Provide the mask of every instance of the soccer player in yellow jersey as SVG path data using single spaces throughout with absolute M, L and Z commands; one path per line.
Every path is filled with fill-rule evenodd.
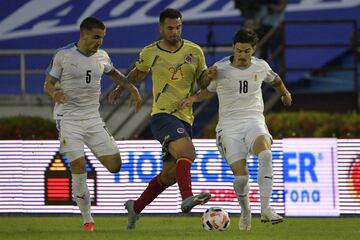
M 163 146 L 163 167 L 161 172 L 151 180 L 147 188 L 137 200 L 128 200 L 125 204 L 128 214 L 128 229 L 133 229 L 142 210 L 167 188 L 177 182 L 183 201 L 181 207 L 182 212 L 187 213 L 196 205 L 206 203 L 212 196 L 208 193 L 202 193 L 194 196 L 192 192 L 190 171 L 192 163 L 195 159 L 195 149 L 191 139 L 192 133 L 191 127 L 193 122 L 193 116 L 192 107 L 180 108 L 181 100 L 192 94 L 195 83 L 201 88 L 205 88 L 217 72 L 216 67 L 207 69 L 203 52 L 199 46 L 181 38 L 182 24 L 182 14 L 177 10 L 168 8 L 161 12 L 159 18 L 160 22 L 159 29 L 162 39 L 147 46 L 141 51 L 139 59 L 136 63 L 136 67 L 129 73 L 128 78 L 133 84 L 145 79 L 146 75 L 151 71 L 153 86 L 153 103 L 151 117 L 151 127 L 153 135 Z M 117 88 L 110 95 L 110 102 L 114 102 L 120 94 L 122 89 Z

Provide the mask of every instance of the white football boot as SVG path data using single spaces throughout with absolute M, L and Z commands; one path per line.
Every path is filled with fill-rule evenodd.
M 251 220 L 252 218 L 251 211 L 241 211 L 241 213 L 238 226 L 240 230 L 244 230 L 247 231 L 251 230 Z
M 261 212 L 261 222 L 263 223 L 272 222 L 270 223 L 275 224 L 283 222 L 283 217 L 279 215 L 271 208 L 268 208 Z

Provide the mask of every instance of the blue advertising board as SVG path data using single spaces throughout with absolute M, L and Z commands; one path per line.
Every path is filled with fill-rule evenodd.
M 275 140 L 272 146 L 274 178 L 273 194 L 271 204 L 277 212 L 290 216 L 338 216 L 342 214 L 360 214 L 360 207 L 358 203 L 360 198 L 360 160 L 360 139 L 292 139 Z M 71 198 L 71 175 L 67 158 L 59 153 L 59 141 L 0 141 L 0 213 L 78 213 Z M 122 206 L 126 200 L 138 198 L 150 180 L 160 172 L 162 164 L 161 155 L 161 146 L 157 141 L 151 140 L 117 141 L 123 162 L 121 171 L 116 174 L 109 173 L 86 147 L 86 152 L 88 176 L 87 182 L 90 190 L 94 213 L 126 213 Z M 197 157 L 191 169 L 192 177 L 192 186 L 194 194 L 208 192 L 212 194 L 211 200 L 205 205 L 196 207 L 193 212 L 201 213 L 211 206 L 221 206 L 231 213 L 240 213 L 240 208 L 233 187 L 233 178 L 230 168 L 218 152 L 213 139 L 194 139 Z M 181 197 L 178 187 L 174 184 L 163 192 L 158 198 L 144 210 L 144 213 L 180 213 Z M 253 156 L 248 159 L 250 191 L 249 195 L 251 208 L 253 213 L 260 213 L 260 199 L 257 178 L 258 160 Z

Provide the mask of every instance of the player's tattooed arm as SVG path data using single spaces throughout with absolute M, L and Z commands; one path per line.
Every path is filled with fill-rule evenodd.
M 212 66 L 203 72 L 197 82 L 199 87 L 202 89 L 204 89 L 210 84 L 211 80 L 215 78 L 217 74 L 217 68 L 216 66 Z
M 136 67 L 132 69 L 126 77 L 125 76 L 121 74 L 123 79 L 125 78 L 128 83 L 133 85 L 137 85 L 140 82 L 146 78 L 147 73 L 145 72 L 139 71 Z M 110 92 L 109 96 L 108 97 L 108 101 L 113 104 L 116 104 L 118 101 L 124 88 L 123 86 L 118 84 L 116 88 Z
M 271 83 L 274 88 L 281 94 L 281 99 L 284 105 L 287 106 L 291 106 L 292 100 L 292 96 L 290 92 L 287 89 L 281 78 L 278 75 Z
M 128 79 L 121 72 L 116 69 L 112 69 L 107 75 L 108 76 L 110 80 L 117 84 L 117 88 L 112 91 L 109 96 L 109 102 L 114 103 L 116 103 L 121 94 L 121 93 L 123 89 L 127 89 L 130 93 L 130 104 L 134 106 L 136 111 L 138 111 L 141 105 L 142 99 L 140 95 L 138 90 L 134 84 L 130 83 Z
M 126 77 L 120 73 L 123 76 L 121 77 L 127 79 L 125 80 L 136 86 L 142 81 L 146 78 L 147 74 L 147 72 L 143 72 L 139 70 L 135 67 L 128 73 L 128 74 Z M 125 88 L 122 85 L 118 84 L 114 91 L 121 91 Z
M 114 68 L 108 73 L 107 74 L 107 75 L 111 81 L 112 81 L 119 86 L 123 88 L 127 88 L 127 86 L 131 85 L 131 84 L 126 77 L 126 76 L 116 69 Z
M 128 72 L 127 78 L 130 82 L 136 85 L 137 85 L 145 79 L 148 73 L 146 72 L 141 71 L 136 68 L 135 66 L 129 73 Z

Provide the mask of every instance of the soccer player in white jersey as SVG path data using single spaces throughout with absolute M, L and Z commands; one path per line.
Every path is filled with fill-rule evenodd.
M 239 225 L 240 230 L 251 230 L 251 211 L 249 203 L 249 196 L 248 171 L 246 160 L 249 154 L 254 154 L 259 158 L 258 181 L 260 190 L 261 206 L 261 222 L 267 222 L 278 223 L 283 221 L 283 218 L 274 211 L 269 205 L 272 193 L 273 177 L 271 145 L 272 141 L 272 137 L 268 131 L 263 113 L 264 108 L 261 88 L 262 82 L 270 83 L 281 95 L 281 100 L 285 106 L 290 106 L 292 101 L 291 94 L 286 88 L 280 77 L 275 73 L 265 61 L 252 56 L 255 52 L 258 39 L 256 34 L 253 30 L 247 29 L 242 29 L 235 33 L 233 40 L 233 56 L 226 57 L 214 64 L 217 66 L 217 77 L 213 79 L 208 87 L 185 99 L 181 102 L 181 106 L 185 107 L 190 105 L 194 102 L 198 102 L 210 97 L 216 93 L 219 100 L 219 121 L 216 129 L 217 135 L 217 145 L 220 152 L 229 164 L 234 176 L 234 189 L 237 195 L 241 210 Z
M 101 20 L 93 17 L 88 17 L 81 22 L 80 29 L 80 37 L 78 42 L 70 44 L 63 48 L 57 50 L 49 66 L 45 80 L 44 87 L 44 91 L 55 101 L 54 116 L 59 133 L 60 146 L 61 152 L 65 154 L 70 162 L 70 166 L 72 175 L 72 189 L 74 198 L 82 214 L 84 225 L 83 227 L 85 231 L 95 231 L 95 224 L 90 211 L 90 194 L 86 183 L 87 177 L 86 164 L 84 156 L 84 144 L 86 144 L 103 165 L 112 173 L 118 172 L 121 167 L 121 159 L 117 145 L 112 135 L 108 132 L 99 112 L 99 99 L 101 91 L 101 76 L 105 73 L 109 79 L 118 85 L 128 90 L 130 94 L 130 102 L 134 105 L 136 112 L 139 108 L 142 100 L 137 89 L 133 84 L 129 83 L 124 75 L 114 68 L 108 55 L 104 50 L 100 49 L 106 32 L 105 26 Z

